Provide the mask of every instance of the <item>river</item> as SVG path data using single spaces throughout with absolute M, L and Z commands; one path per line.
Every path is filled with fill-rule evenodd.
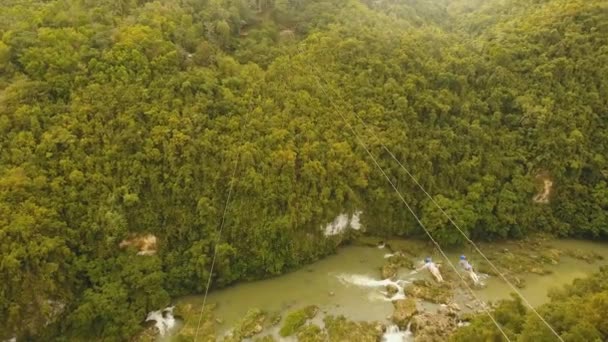
M 527 284 L 525 288 L 519 290 L 524 297 L 534 306 L 538 306 L 548 301 L 548 293 L 550 289 L 561 287 L 566 284 L 570 284 L 574 279 L 583 277 L 598 270 L 600 266 L 608 264 L 608 244 L 576 240 L 553 240 L 550 245 L 560 250 L 565 250 L 569 249 L 574 250 L 594 252 L 602 256 L 604 260 L 592 263 L 569 257 L 561 257 L 559 264 L 548 266 L 548 269 L 553 273 L 543 275 L 531 274 L 527 274 L 523 277 Z M 505 299 L 510 297 L 511 289 L 504 281 L 497 277 L 492 277 L 486 280 L 487 287 L 478 291 L 479 297 L 484 300 L 492 300 Z
M 385 262 L 389 250 L 385 248 L 357 246 L 347 246 L 339 249 L 337 253 L 317 262 L 290 273 L 275 278 L 239 284 L 209 293 L 208 302 L 218 304 L 214 315 L 220 320 L 217 329 L 220 335 L 224 334 L 252 308 L 258 308 L 268 312 L 278 312 L 285 313 L 311 304 L 318 305 L 323 314 L 344 315 L 350 320 L 361 321 L 379 321 L 388 323 L 388 317 L 393 313 L 393 305 L 382 292 L 385 288 L 386 282 L 381 280 L 379 269 Z M 569 250 L 592 251 L 605 258 L 593 263 L 565 256 L 560 257 L 558 264 L 546 266 L 551 273 L 546 275 L 528 274 L 522 275 L 527 285 L 519 291 L 535 306 L 546 303 L 549 289 L 567 284 L 596 270 L 608 261 L 608 244 L 574 240 L 550 240 L 550 246 L 561 251 Z M 479 298 L 486 301 L 492 301 L 510 298 L 511 289 L 500 277 L 490 277 L 484 280 L 486 287 L 475 291 Z M 423 278 L 431 279 L 426 272 L 412 274 L 411 270 L 400 270 L 398 278 L 406 282 Z M 186 303 L 199 304 L 202 300 L 201 296 L 189 296 L 178 299 L 177 303 Z M 446 253 L 455 264 L 461 251 L 455 250 Z M 503 249 L 507 245 L 499 244 L 492 244 L 491 249 Z M 461 296 L 457 301 L 466 304 L 466 296 Z M 440 261 L 439 255 L 435 253 L 434 260 Z M 425 255 L 421 255 L 413 260 L 421 260 Z M 269 332 L 276 336 L 276 328 Z M 406 287 L 408 283 L 399 283 Z

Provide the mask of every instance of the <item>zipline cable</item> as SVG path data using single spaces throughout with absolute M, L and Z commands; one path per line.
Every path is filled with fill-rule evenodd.
M 229 190 L 224 209 L 220 226 L 220 230 L 215 243 L 214 252 L 210 269 L 208 280 L 206 285 L 206 289 L 204 295 L 203 302 L 200 313 L 194 339 L 195 342 L 197 341 L 198 334 L 200 327 L 203 314 L 208 294 L 210 287 L 215 263 L 217 254 L 217 247 L 221 239 L 222 233 L 225 223 L 226 214 L 229 206 L 231 197 L 233 190 L 235 181 L 235 177 L 239 162 L 240 156 L 237 154 L 233 172 L 231 177 L 230 182 Z
M 379 164 L 374 156 L 367 147 L 367 146 L 356 132 L 350 123 L 347 121 L 345 116 L 341 113 L 340 109 L 329 96 L 317 77 L 313 75 L 319 87 L 327 98 L 331 105 L 340 116 L 353 135 L 357 140 L 361 146 L 367 153 L 379 170 L 387 180 L 391 186 L 395 191 L 408 210 L 423 229 L 429 238 L 433 243 L 467 288 L 472 296 L 479 302 L 481 302 L 472 289 L 442 249 L 438 242 L 433 237 L 407 202 L 401 193 Z M 506 333 L 492 315 L 486 306 L 482 305 L 483 309 L 488 316 L 507 341 L 511 341 Z M 314 64 L 310 66 L 314 69 Z
M 565 342 L 557 332 L 540 314 L 523 295 L 486 256 L 478 247 L 462 230 L 454 221 L 417 180 L 413 175 L 389 149 L 383 144 L 381 139 L 378 136 L 357 113 L 353 110 L 353 114 L 358 120 L 364 126 L 365 130 L 369 131 L 372 135 L 379 143 L 384 150 L 390 154 L 390 155 L 406 173 L 412 180 L 441 212 L 449 221 L 463 236 L 492 268 L 515 292 L 534 313 L 548 328 L 557 338 L 560 342 Z
M 412 180 L 418 187 L 431 201 L 449 221 L 459 232 L 473 247 L 492 268 L 511 288 L 535 314 L 561 342 L 563 342 L 562 337 L 557 332 L 540 314 L 523 295 L 507 278 L 498 268 L 494 263 L 490 261 L 487 257 L 480 249 L 464 232 L 459 226 L 436 201 L 426 190 L 413 175 L 389 149 L 383 144 L 381 139 L 378 136 L 357 113 L 353 111 L 354 115 L 358 120 L 372 135 L 379 143 L 384 150 L 390 155 Z
M 506 277 L 486 256 L 478 247 L 462 230 L 444 210 L 435 200 L 420 184 L 416 179 L 388 149 L 381 143 L 382 146 L 410 177 L 449 221 L 464 237 L 493 269 L 517 294 L 535 314 L 551 331 L 561 342 L 565 342 L 557 332 L 540 314 L 523 295 Z

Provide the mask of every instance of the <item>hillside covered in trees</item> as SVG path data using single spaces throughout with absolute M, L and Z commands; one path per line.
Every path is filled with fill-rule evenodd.
M 16 336 L 41 340 L 125 340 L 137 333 L 147 312 L 166 306 L 171 297 L 201 292 L 211 275 L 214 287 L 283 273 L 333 252 L 340 237 L 325 237 L 322 227 L 342 213 L 362 211 L 361 220 L 367 232 L 379 235 L 422 236 L 422 231 L 349 130 L 340 113 L 355 128 L 436 239 L 443 245 L 458 245 L 464 240 L 382 148 L 384 143 L 473 239 L 519 238 L 534 232 L 589 238 L 606 238 L 608 229 L 608 2 L 600 0 L 126 0 L 3 0 L 0 11 L 0 339 Z M 152 255 L 134 258 L 135 248 L 119 248 L 124 239 L 150 234 L 157 240 Z M 232 193 L 214 275 L 208 273 L 230 186 Z M 533 201 L 543 184 L 551 184 L 543 200 Z

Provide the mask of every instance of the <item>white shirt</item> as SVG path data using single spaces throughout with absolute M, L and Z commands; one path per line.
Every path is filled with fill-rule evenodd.
M 465 270 L 470 271 L 473 269 L 472 265 L 466 260 L 460 260 L 460 264 Z

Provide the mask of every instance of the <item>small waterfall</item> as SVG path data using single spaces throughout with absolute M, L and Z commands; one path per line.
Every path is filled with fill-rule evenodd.
M 323 227 L 320 228 L 324 230 L 324 236 L 332 236 L 344 233 L 348 228 L 355 230 L 362 230 L 362 225 L 360 221 L 360 215 L 363 213 L 360 211 L 356 211 L 350 216 L 347 214 L 341 214 L 336 217 L 332 222 Z
M 392 325 L 388 326 L 385 333 L 383 334 L 382 339 L 383 342 L 400 342 L 413 341 L 413 337 L 410 328 L 410 324 L 408 324 L 406 331 L 401 331 L 397 325 Z
M 352 216 L 350 223 L 351 228 L 355 230 L 361 230 L 362 226 L 361 222 L 360 221 L 360 216 L 362 213 L 362 211 L 355 211 Z
M 409 322 L 406 328 L 405 335 L 406 333 L 406 337 L 412 337 L 413 335 L 411 331 L 411 322 Z
M 174 306 L 163 309 L 164 310 L 153 311 L 148 314 L 146 321 L 156 321 L 155 325 L 158 329 L 161 337 L 163 336 L 176 325 L 176 321 L 173 315 Z
M 337 276 L 341 282 L 355 285 L 363 287 L 385 287 L 389 285 L 396 287 L 398 290 L 392 297 L 388 298 L 386 297 L 388 294 L 384 291 L 380 291 L 384 296 L 374 296 L 373 294 L 369 294 L 371 299 L 379 299 L 387 301 L 393 301 L 405 298 L 403 283 L 404 285 L 410 282 L 403 280 L 392 281 L 391 279 L 377 280 L 365 275 L 343 275 L 345 274 Z

